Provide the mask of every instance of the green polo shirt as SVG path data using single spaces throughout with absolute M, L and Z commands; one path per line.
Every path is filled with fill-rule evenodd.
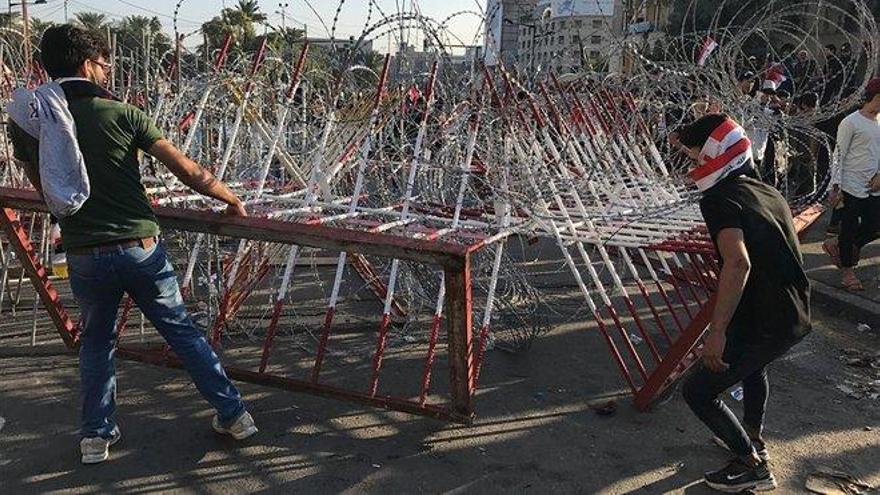
M 90 196 L 78 212 L 59 221 L 66 249 L 87 247 L 159 235 L 159 226 L 141 181 L 138 157 L 141 150 L 145 151 L 164 136 L 146 114 L 134 106 L 112 100 L 94 97 L 86 97 L 70 100 L 69 108 L 75 120 L 78 143 L 84 158 L 91 189 Z M 10 121 L 9 127 L 16 159 L 38 165 L 38 141 Z

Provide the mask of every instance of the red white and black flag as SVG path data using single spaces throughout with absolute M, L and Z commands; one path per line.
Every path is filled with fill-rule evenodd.
M 704 66 L 706 63 L 710 55 L 718 48 L 718 44 L 711 36 L 707 36 L 702 44 L 698 53 L 696 62 L 698 66 Z

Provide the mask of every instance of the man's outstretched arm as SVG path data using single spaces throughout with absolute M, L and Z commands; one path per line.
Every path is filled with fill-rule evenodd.
M 229 215 L 247 216 L 243 203 L 222 181 L 178 150 L 172 143 L 165 139 L 160 139 L 149 148 L 148 153 L 160 161 L 177 177 L 186 185 L 201 194 L 217 199 L 229 205 L 226 211 Z

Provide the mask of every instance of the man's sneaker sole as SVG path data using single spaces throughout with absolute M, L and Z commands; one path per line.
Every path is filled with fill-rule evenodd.
M 89 455 L 85 454 L 82 455 L 81 460 L 82 464 L 98 464 L 107 461 L 109 458 L 109 448 L 119 442 L 121 438 L 121 431 L 119 431 L 118 435 L 111 439 L 107 449 L 103 453 L 99 454 L 93 454 Z
M 776 489 L 778 485 L 772 474 L 769 479 L 748 482 L 737 485 L 718 484 L 705 480 L 706 485 L 713 489 L 726 493 L 738 493 L 749 490 L 752 491 L 770 491 Z
M 109 459 L 109 451 L 102 453 L 102 455 L 98 454 L 92 455 L 83 455 L 81 459 L 82 464 L 96 464 L 101 463 Z
M 215 416 L 215 420 L 212 423 L 212 427 L 216 433 L 230 436 L 237 440 L 242 440 L 247 438 L 255 434 L 259 431 L 257 427 L 253 425 L 248 428 L 236 433 L 228 429 L 221 426 Z

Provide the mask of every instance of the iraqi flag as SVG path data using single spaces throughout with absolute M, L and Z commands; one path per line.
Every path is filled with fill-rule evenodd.
M 735 171 L 742 167 L 750 165 L 752 156 L 751 149 L 751 143 L 742 127 L 733 120 L 728 118 L 713 131 L 701 150 L 699 158 L 699 165 L 687 174 L 694 181 L 701 192 L 712 187 Z
M 780 63 L 773 63 L 768 70 L 762 85 L 762 89 L 766 89 L 776 91 L 788 78 L 785 73 L 785 67 Z
M 698 53 L 696 62 L 698 66 L 704 67 L 710 55 L 718 48 L 718 44 L 711 36 L 707 36 L 702 44 Z

